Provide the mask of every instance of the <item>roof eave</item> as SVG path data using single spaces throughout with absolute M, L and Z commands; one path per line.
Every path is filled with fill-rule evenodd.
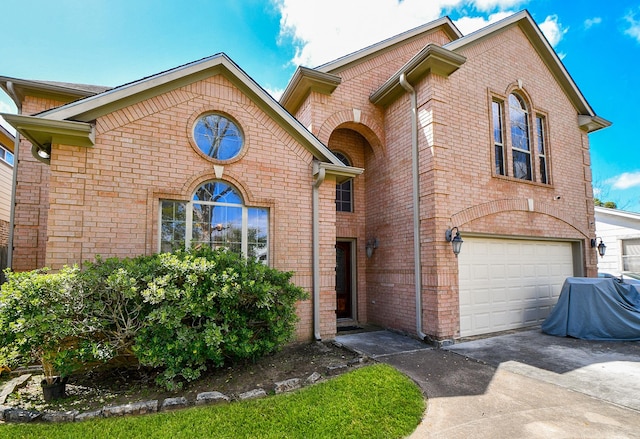
M 377 90 L 370 96 L 370 100 L 373 104 L 385 107 L 394 101 L 405 92 L 404 88 L 400 85 L 400 76 L 404 74 L 409 82 L 414 84 L 428 74 L 431 73 L 446 77 L 450 75 L 460 68 L 460 66 L 466 62 L 466 57 L 443 48 L 434 44 L 429 44 L 417 54 L 390 78 Z
M 453 23 L 449 17 L 446 16 L 438 19 L 402 33 L 372 45 L 332 61 L 316 67 L 315 70 L 323 72 L 333 72 L 344 68 L 350 64 L 366 59 L 392 47 L 396 45 L 441 27 L 450 40 L 456 40 L 462 37 L 462 34 Z
M 582 115 L 578 115 L 578 124 L 581 129 L 589 133 L 611 126 L 612 122 L 598 116 Z
M 65 86 L 57 85 L 40 81 L 36 81 L 0 76 L 0 86 L 12 99 L 18 108 L 20 108 L 25 97 L 28 96 L 41 97 L 50 99 L 65 103 L 97 94 L 97 92 Z
M 82 122 L 49 120 L 34 116 L 9 114 L 3 113 L 1 116 L 16 129 L 16 131 L 29 140 L 33 144 L 32 151 L 35 158 L 48 164 L 50 160 L 37 154 L 38 150 L 43 151 L 50 150 L 52 144 L 61 144 L 84 147 L 93 147 L 95 144 L 95 134 L 94 125 Z
M 347 166 L 340 162 L 339 164 L 325 163 L 320 163 L 314 166 L 314 176 L 322 169 L 326 172 L 327 175 L 332 175 L 336 177 L 336 183 L 339 184 L 351 178 L 353 178 L 363 173 L 364 169 L 362 168 Z
M 341 82 L 341 77 L 327 73 L 320 72 L 312 69 L 300 66 L 297 69 L 280 99 L 280 104 L 288 111 L 294 115 L 306 98 L 312 91 L 327 95 L 331 94 Z

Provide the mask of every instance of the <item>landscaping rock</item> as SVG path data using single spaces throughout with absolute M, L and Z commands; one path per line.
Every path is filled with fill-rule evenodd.
M 78 422 L 89 420 L 102 417 L 102 413 L 103 411 L 102 409 L 94 411 L 86 412 L 84 412 L 79 414 L 75 416 L 75 421 Z
M 27 423 L 31 422 L 41 417 L 41 413 L 36 411 L 27 410 L 16 408 L 11 408 L 4 410 L 4 416 L 3 414 L 4 421 L 8 422 Z
M 342 372 L 348 367 L 347 364 L 335 364 L 327 366 L 327 371 L 329 375 L 333 375 L 338 374 Z
M 70 411 L 60 412 L 47 412 L 43 413 L 41 419 L 46 422 L 52 422 L 56 423 L 61 422 L 73 422 L 80 411 L 74 410 Z
M 101 414 L 105 417 L 109 417 L 129 415 L 133 414 L 136 415 L 142 414 L 153 413 L 158 411 L 158 400 L 154 400 L 150 401 L 146 401 L 134 403 L 124 404 L 126 405 L 104 407 Z
M 169 410 L 181 408 L 188 406 L 188 400 L 184 397 L 176 397 L 172 398 L 166 398 L 163 402 L 161 406 L 161 410 Z
M 243 400 L 259 398 L 268 396 L 264 389 L 254 389 L 247 392 L 242 393 L 238 395 L 238 399 Z
M 322 377 L 318 372 L 314 372 L 306 378 L 305 383 L 309 385 L 312 384 L 314 384 L 319 381 Z
M 229 402 L 230 398 L 220 392 L 213 391 L 211 392 L 203 392 L 198 394 L 196 398 L 196 405 L 212 404 L 217 403 L 225 402 Z
M 0 404 L 4 404 L 7 398 L 15 389 L 20 387 L 25 384 L 28 379 L 33 375 L 31 374 L 24 374 L 12 379 L 5 384 L 0 392 Z
M 289 392 L 301 388 L 302 384 L 300 378 L 292 378 L 287 380 L 278 382 L 275 383 L 274 388 L 276 394 L 284 393 L 285 392 Z
M 5 410 L 8 410 L 12 407 L 8 406 L 0 405 L 0 421 L 4 421 L 4 414 Z

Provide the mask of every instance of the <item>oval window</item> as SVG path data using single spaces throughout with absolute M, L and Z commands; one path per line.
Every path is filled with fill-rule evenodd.
M 213 113 L 202 116 L 197 120 L 194 129 L 194 140 L 199 149 L 206 155 L 211 158 L 219 160 L 229 160 L 235 158 L 240 152 L 243 146 L 244 141 L 243 136 L 238 126 L 232 121 L 226 117 L 220 114 Z

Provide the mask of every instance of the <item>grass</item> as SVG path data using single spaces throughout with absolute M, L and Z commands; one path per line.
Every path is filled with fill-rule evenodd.
M 0 438 L 83 438 L 172 438 L 294 438 L 401 438 L 411 433 L 420 422 L 425 406 L 420 389 L 408 378 L 390 366 L 378 364 L 361 368 L 328 381 L 296 392 L 260 399 L 215 406 L 190 408 L 178 411 L 135 417 L 114 418 L 64 424 L 10 424 L 0 425 Z

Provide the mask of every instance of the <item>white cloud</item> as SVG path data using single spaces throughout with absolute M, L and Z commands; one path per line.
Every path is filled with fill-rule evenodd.
M 628 22 L 629 26 L 624 33 L 630 36 L 640 43 L 640 21 L 636 20 L 635 16 L 635 12 L 630 11 L 624 18 Z
M 601 24 L 602 20 L 601 17 L 593 17 L 595 18 L 587 19 L 584 21 L 584 25 L 587 30 L 588 29 L 596 25 Z
M 527 0 L 474 0 L 475 7 L 480 11 L 487 12 L 494 10 L 503 10 L 510 9 L 527 2 Z
M 568 32 L 568 28 L 564 28 L 558 20 L 558 16 L 552 15 L 547 17 L 543 23 L 539 24 L 541 30 L 551 45 L 551 46 L 555 47 L 561 40 L 563 36 Z
M 606 181 L 607 184 L 611 184 L 613 188 L 618 189 L 628 189 L 633 187 L 640 186 L 640 170 L 635 172 L 625 172 L 621 174 Z
M 513 14 L 513 12 L 501 12 L 490 15 L 487 18 L 483 17 L 472 17 L 466 16 L 459 19 L 454 22 L 454 23 L 462 33 L 463 35 L 467 35 L 488 25 L 498 21 L 509 16 Z
M 266 88 L 265 89 L 275 100 L 279 100 L 282 95 L 284 91 L 284 89 L 280 88 L 276 89 Z
M 292 38 L 296 47 L 296 54 L 292 62 L 296 65 L 303 65 L 313 67 L 340 57 L 441 17 L 444 10 L 465 4 L 465 0 L 405 0 L 401 2 L 397 0 L 312 0 L 277 0 L 276 5 L 281 14 L 281 38 Z

